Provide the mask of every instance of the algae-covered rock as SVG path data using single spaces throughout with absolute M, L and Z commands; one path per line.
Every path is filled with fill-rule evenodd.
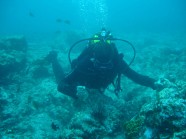
M 9 52 L 3 51 L 5 50 L 0 50 L 0 76 L 1 74 L 0 78 L 7 77 L 9 74 L 21 71 L 25 66 L 26 64 L 26 55 L 22 52 L 17 51 L 13 50 Z
M 127 138 L 130 139 L 137 139 L 135 138 L 139 137 L 139 133 L 140 133 L 144 124 L 144 117 L 142 116 L 138 116 L 140 117 L 135 117 L 131 119 L 132 120 L 126 122 L 124 125 L 124 130 Z
M 33 78 L 35 79 L 42 78 L 46 78 L 51 76 L 51 75 L 48 70 L 47 67 L 42 66 L 38 66 L 40 67 L 35 68 L 33 72 Z
M 10 81 L 11 80 L 9 75 L 14 73 L 19 72 L 24 69 L 24 68 L 26 65 L 26 53 L 25 53 L 27 49 L 27 43 L 24 37 L 11 37 L 7 38 L 4 38 L 0 40 L 0 85 L 8 84 L 12 81 L 9 82 L 7 81 L 8 77 Z
M 27 42 L 24 36 L 14 36 L 12 37 L 7 37 L 0 39 L 0 50 L 11 50 L 9 51 L 13 50 L 25 52 L 27 51 Z
M 186 137 L 186 130 L 184 130 L 180 132 L 176 132 L 174 135 L 174 138 L 177 139 L 185 139 Z
M 143 106 L 141 110 L 140 114 L 145 116 L 145 126 L 151 129 L 152 130 L 153 128 L 154 135 L 157 137 L 163 137 L 172 138 L 175 133 L 178 132 L 182 132 L 183 128 L 184 130 L 186 126 L 186 101 L 184 98 L 185 82 L 178 82 L 175 86 L 171 86 L 168 88 L 166 88 L 159 92 L 155 92 L 159 94 L 157 96 L 157 100 Z
M 41 59 L 43 58 L 39 59 L 37 59 L 33 61 L 30 65 L 30 69 L 29 70 L 32 75 L 31 76 L 35 79 L 42 79 L 50 77 L 52 75 L 49 69 L 50 69 L 49 63 L 45 58 Z

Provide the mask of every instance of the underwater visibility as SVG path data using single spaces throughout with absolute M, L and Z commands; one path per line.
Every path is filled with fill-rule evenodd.
M 0 3 L 0 138 L 3 139 L 186 139 L 186 0 L 180 0 L 109 0 L 10 0 L 1 0 Z

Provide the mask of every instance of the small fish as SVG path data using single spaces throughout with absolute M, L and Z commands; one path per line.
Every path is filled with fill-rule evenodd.
M 62 21 L 60 18 L 55 20 L 57 21 L 55 22 L 61 23 Z
M 30 17 L 35 17 L 33 13 L 30 11 L 29 14 Z
M 57 23 L 62 23 L 63 22 L 65 24 L 70 25 L 71 24 L 70 20 L 63 20 L 59 18 L 57 19 L 56 20 Z
M 63 22 L 68 25 L 72 24 L 71 23 L 70 20 L 64 20 Z

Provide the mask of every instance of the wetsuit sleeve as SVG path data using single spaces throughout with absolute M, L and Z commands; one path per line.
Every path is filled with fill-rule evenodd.
M 120 72 L 130 79 L 135 82 L 141 85 L 152 88 L 153 89 L 155 89 L 154 83 L 155 81 L 155 79 L 153 79 L 147 76 L 142 75 L 138 73 L 129 67 L 127 63 L 126 62 L 122 60 L 121 67 L 122 71 Z
M 93 48 L 89 46 L 87 47 L 86 47 L 78 57 L 72 61 L 72 63 L 71 68 L 74 69 L 77 65 L 78 63 L 84 59 L 85 59 L 91 55 L 91 48 Z
M 64 72 L 60 64 L 57 59 L 53 61 L 52 64 L 53 71 L 57 82 L 59 84 L 62 79 L 63 81 L 65 74 L 64 76 Z

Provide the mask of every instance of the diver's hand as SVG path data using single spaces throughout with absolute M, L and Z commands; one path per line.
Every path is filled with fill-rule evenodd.
M 57 55 L 58 55 L 56 51 L 50 51 L 48 55 L 47 55 L 45 59 L 49 62 L 51 62 L 51 63 L 57 60 Z
M 87 90 L 85 86 L 78 86 L 76 87 L 77 89 L 77 93 L 76 94 L 78 98 L 79 99 L 83 100 L 83 101 L 87 99 L 88 95 L 88 94 Z
M 172 86 L 172 84 L 168 79 L 164 78 L 160 78 L 155 82 L 154 83 L 154 89 L 158 91 L 160 91 L 164 89 L 165 88 Z

